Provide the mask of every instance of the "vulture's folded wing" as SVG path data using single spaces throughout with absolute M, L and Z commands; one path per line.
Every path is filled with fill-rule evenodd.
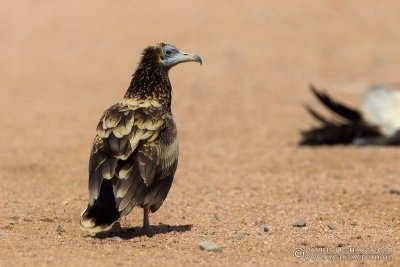
M 105 207 L 113 212 L 118 212 L 119 216 L 123 216 L 129 213 L 132 208 L 137 205 L 149 207 L 153 212 L 159 208 L 166 197 L 172 183 L 178 160 L 178 140 L 175 125 L 169 112 L 162 112 L 152 107 L 134 107 L 121 104 L 117 104 L 105 112 L 97 128 L 97 135 L 94 143 L 89 166 L 89 180 L 90 204 L 100 208 L 104 213 Z
M 163 129 L 164 119 L 161 115 L 150 108 L 142 108 L 138 106 L 133 107 L 125 104 L 120 103 L 113 106 L 106 111 L 100 121 L 97 127 L 97 134 L 95 138 L 89 164 L 89 177 L 90 205 L 99 197 L 100 189 L 103 180 L 110 180 L 114 178 L 124 178 L 131 169 L 127 169 L 124 163 L 129 157 L 133 157 L 138 154 L 143 143 L 147 143 L 155 140 Z

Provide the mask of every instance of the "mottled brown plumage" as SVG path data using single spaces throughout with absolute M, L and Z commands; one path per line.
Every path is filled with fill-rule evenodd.
M 168 75 L 169 69 L 177 64 L 188 61 L 195 61 L 201 63 L 200 57 L 183 52 L 170 45 L 161 43 L 157 45 L 146 48 L 143 53 L 142 58 L 134 74 L 130 85 L 123 100 L 105 111 L 97 127 L 97 133 L 94 141 L 89 163 L 89 203 L 87 209 L 83 212 L 81 222 L 82 228 L 94 232 L 102 231 L 107 229 L 122 216 L 126 216 L 131 211 L 133 207 L 138 206 L 144 209 L 144 228 L 147 234 L 151 234 L 148 219 L 148 211 L 155 212 L 160 208 L 170 189 L 178 162 L 178 140 L 176 127 L 171 112 L 171 86 Z

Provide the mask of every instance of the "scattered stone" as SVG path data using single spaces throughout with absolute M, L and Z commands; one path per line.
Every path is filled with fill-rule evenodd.
M 346 245 L 342 243 L 340 243 L 336 246 L 339 247 L 344 247 Z
M 330 230 L 335 230 L 336 229 L 336 225 L 333 223 L 328 223 L 327 225 Z
M 2 237 L 6 236 L 6 232 L 2 230 L 0 230 L 0 237 Z
M 65 230 L 63 226 L 62 225 L 58 225 L 56 229 L 57 233 L 60 234 L 65 232 Z
M 220 252 L 222 251 L 218 245 L 213 242 L 209 241 L 203 241 L 198 244 L 198 245 L 201 250 L 203 250 L 215 252 Z
M 306 225 L 306 223 L 304 219 L 300 219 L 302 220 L 299 220 L 292 224 L 293 227 L 305 227 Z
M 237 235 L 232 236 L 232 239 L 238 241 L 245 239 L 244 238 L 244 236 L 240 234 L 235 234 Z
M 111 238 L 111 240 L 116 241 L 122 241 L 123 239 L 122 238 L 118 236 L 115 236 Z
M 217 214 L 213 214 L 211 217 L 211 219 L 215 220 L 216 221 L 220 221 L 220 219 Z
M 17 215 L 22 216 L 26 216 L 30 214 L 28 211 L 22 210 L 17 210 L 16 213 Z
M 269 228 L 265 226 L 263 227 L 261 227 L 258 232 L 260 235 L 263 235 L 269 231 Z
M 392 194 L 396 195 L 400 195 L 400 190 L 397 189 L 393 189 L 393 188 L 389 190 L 389 193 Z

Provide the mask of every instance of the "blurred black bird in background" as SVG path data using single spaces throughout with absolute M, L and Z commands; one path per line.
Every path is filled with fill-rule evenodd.
M 161 43 L 155 46 L 150 46 L 143 51 L 142 57 L 123 100 L 105 111 L 97 127 L 97 133 L 94 141 L 89 163 L 89 203 L 86 210 L 82 213 L 81 224 L 82 228 L 91 232 L 97 232 L 109 229 L 120 217 L 125 216 L 136 206 L 142 207 L 144 211 L 143 222 L 143 227 L 146 234 L 150 236 L 151 232 L 148 216 L 149 211 L 155 212 L 160 208 L 168 193 L 172 183 L 177 166 L 178 158 L 178 143 L 177 131 L 171 111 L 171 86 L 168 74 L 170 68 L 180 63 L 191 61 L 203 63 L 200 57 L 182 51 L 171 45 Z
M 313 94 L 329 111 L 335 115 L 335 118 L 328 119 L 310 107 L 306 107 L 311 116 L 320 122 L 320 126 L 312 129 L 301 132 L 301 139 L 299 144 L 312 146 L 321 145 L 350 144 L 357 145 L 400 145 L 400 92 L 389 89 L 379 84 L 375 84 L 369 88 L 365 99 L 360 108 L 353 108 L 332 99 L 328 94 L 317 89 L 311 85 L 310 89 Z

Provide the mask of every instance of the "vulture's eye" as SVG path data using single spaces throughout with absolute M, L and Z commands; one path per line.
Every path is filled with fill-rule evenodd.
M 166 50 L 165 54 L 166 52 L 166 55 L 170 55 L 171 53 L 171 51 L 170 50 Z

